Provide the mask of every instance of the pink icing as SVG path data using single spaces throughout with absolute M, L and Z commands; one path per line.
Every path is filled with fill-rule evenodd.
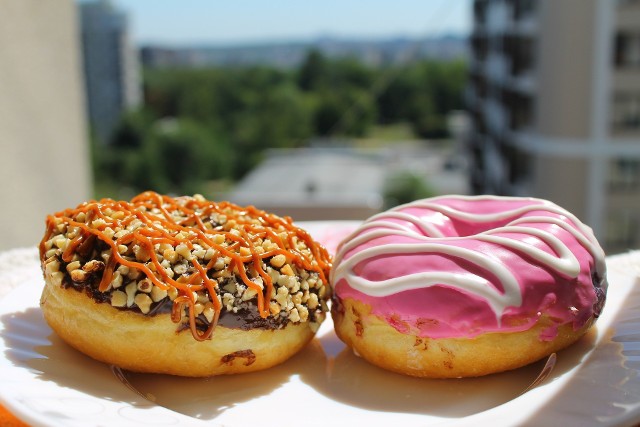
M 532 327 L 543 313 L 555 323 L 540 335 L 541 341 L 555 338 L 558 325 L 571 324 L 576 330 L 600 312 L 607 286 L 603 252 L 590 229 L 567 211 L 548 201 L 526 198 L 446 196 L 414 202 L 377 215 L 366 221 L 341 244 L 336 255 L 332 275 L 336 299 L 353 298 L 370 305 L 373 313 L 386 320 L 400 332 L 435 338 L 470 337 L 489 332 L 521 331 Z

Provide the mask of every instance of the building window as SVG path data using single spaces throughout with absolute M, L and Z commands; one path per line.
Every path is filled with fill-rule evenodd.
M 513 141 L 511 141 L 501 146 L 501 153 L 505 162 L 508 166 L 508 178 L 510 184 L 515 185 L 525 183 L 530 179 L 531 171 L 531 165 L 532 161 L 529 155 L 525 152 L 513 145 Z
M 483 99 L 489 97 L 489 85 L 485 76 L 481 73 L 473 69 L 470 75 L 470 79 L 472 84 L 475 89 L 477 96 Z
M 632 131 L 640 129 L 640 91 L 634 92 L 628 92 L 618 92 L 613 95 L 612 113 L 611 120 L 612 129 L 615 131 Z
M 475 57 L 480 61 L 486 60 L 489 48 L 489 43 L 488 39 L 486 35 L 478 34 L 474 34 L 471 38 L 471 44 Z
M 618 193 L 623 192 L 632 192 L 640 190 L 640 159 L 621 158 L 610 161 L 608 183 L 610 191 Z
M 504 109 L 509 112 L 509 129 L 513 131 L 519 131 L 533 125 L 534 101 L 532 97 L 514 90 L 506 88 L 502 93 L 502 102 Z
M 627 250 L 638 246 L 638 233 L 639 219 L 637 214 L 632 209 L 623 209 L 612 212 L 608 215 L 606 223 L 605 246 L 608 250 L 620 251 L 621 250 Z
M 532 70 L 535 62 L 534 54 L 535 48 L 535 40 L 528 36 L 511 35 L 507 35 L 502 38 L 503 53 L 508 58 L 510 65 L 510 71 L 512 75 L 517 76 Z
M 640 68 L 640 32 L 633 32 L 621 31 L 616 34 L 614 44 L 613 55 L 614 53 L 614 63 L 617 68 Z
M 483 24 L 486 23 L 487 15 L 488 0 L 475 0 L 473 7 L 473 11 L 475 22 L 479 24 Z
M 535 0 L 511 0 L 512 6 L 513 15 L 513 19 L 517 21 L 524 18 L 530 15 L 535 11 L 537 3 Z
M 624 7 L 628 5 L 634 7 L 637 5 L 640 5 L 640 0 L 617 0 L 617 1 L 619 5 L 618 7 Z
M 474 127 L 474 131 L 478 134 L 486 135 L 488 132 L 488 130 L 484 113 L 482 110 L 476 107 L 472 107 L 470 111 L 471 116 Z

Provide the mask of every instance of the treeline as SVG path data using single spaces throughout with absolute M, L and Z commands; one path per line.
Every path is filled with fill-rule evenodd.
M 214 180 L 237 180 L 254 167 L 268 148 L 292 148 L 306 145 L 313 137 L 366 137 L 375 125 L 408 123 L 418 138 L 439 138 L 447 136 L 446 117 L 450 111 L 463 108 L 462 93 L 466 75 L 465 63 L 424 61 L 393 67 L 374 68 L 352 59 L 329 59 L 313 50 L 298 69 L 289 70 L 261 67 L 194 69 L 149 69 L 144 71 L 144 107 L 125 115 L 108 143 L 108 149 L 95 149 L 96 182 L 110 183 L 112 188 L 127 188 L 133 192 L 150 188 L 161 192 L 190 193 L 202 191 L 202 183 Z

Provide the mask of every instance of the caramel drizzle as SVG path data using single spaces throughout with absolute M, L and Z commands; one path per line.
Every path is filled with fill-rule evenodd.
M 60 219 L 70 227 L 76 227 L 81 231 L 68 244 L 61 256 L 64 262 L 70 262 L 76 252 L 82 254 L 96 237 L 111 247 L 111 253 L 98 288 L 102 292 L 107 291 L 118 264 L 139 270 L 160 289 L 176 288 L 180 294 L 174 301 L 171 316 L 172 322 L 179 323 L 185 305 L 187 305 L 190 329 L 195 339 L 201 341 L 211 337 L 217 324 L 222 305 L 215 294 L 219 284 L 207 274 L 213 267 L 218 257 L 229 257 L 231 261 L 228 267 L 231 272 L 235 269 L 245 285 L 257 292 L 257 305 L 260 316 L 266 318 L 269 314 L 269 303 L 274 284 L 270 276 L 262 267 L 262 260 L 281 254 L 285 256 L 288 262 L 308 271 L 317 272 L 321 280 L 328 286 L 327 278 L 331 265 L 331 259 L 325 248 L 314 241 L 307 232 L 294 226 L 290 217 L 282 218 L 251 206 L 243 207 L 227 202 L 214 202 L 187 197 L 173 198 L 149 191 L 136 196 L 129 202 L 105 199 L 83 203 L 74 209 L 68 209 L 46 217 L 47 230 L 40 244 L 41 258 L 45 253 L 45 242 L 53 235 L 56 225 L 56 219 Z M 192 251 L 194 242 L 217 251 L 207 264 L 201 264 L 195 256 L 189 261 L 196 270 L 189 276 L 182 276 L 175 280 L 169 277 L 157 257 L 154 245 L 163 243 L 170 244 L 174 249 L 180 244 L 185 244 Z M 195 304 L 197 300 L 196 291 L 207 290 L 214 309 L 214 318 L 207 330 L 201 333 L 196 326 Z M 118 250 L 118 246 L 136 244 L 145 249 L 151 258 L 145 263 L 123 257 Z M 235 221 L 239 235 L 225 230 L 220 226 L 208 229 L 202 219 L 214 214 L 226 215 L 227 221 Z M 105 234 L 105 228 L 124 229 L 137 218 L 143 225 L 114 240 Z M 278 248 L 259 253 L 255 250 L 252 240 L 269 238 Z M 262 287 L 248 278 L 247 267 L 254 269 L 264 283 Z M 303 241 L 313 256 L 307 256 L 296 249 L 296 241 Z M 223 234 L 226 242 L 233 242 L 226 247 L 213 241 L 213 236 Z M 104 213 L 108 210 L 125 213 L 119 220 Z M 250 255 L 240 255 L 241 247 L 249 248 Z M 75 220 L 80 213 L 85 213 L 85 222 Z M 104 220 L 101 225 L 95 226 L 91 223 L 98 219 Z M 287 239 L 283 240 L 279 234 L 286 231 Z M 181 232 L 188 237 L 180 238 L 176 236 Z M 252 223 L 252 219 L 258 219 L 260 225 Z M 152 212 L 154 208 L 158 210 L 162 216 Z

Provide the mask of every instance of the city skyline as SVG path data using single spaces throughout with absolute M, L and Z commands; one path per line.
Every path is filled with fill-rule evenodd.
M 133 40 L 136 45 L 158 44 L 178 46 L 198 44 L 237 45 L 290 40 L 310 40 L 321 37 L 357 38 L 370 39 L 396 37 L 422 37 L 449 34 L 468 34 L 471 27 L 471 0 L 434 0 L 426 2 L 419 0 L 402 0 L 391 3 L 381 0 L 368 1 L 358 0 L 328 0 L 315 4 L 296 2 L 292 0 L 279 0 L 275 2 L 263 2 L 248 0 L 241 3 L 223 3 L 192 0 L 187 8 L 184 3 L 167 0 L 111 0 L 114 5 L 129 15 Z

